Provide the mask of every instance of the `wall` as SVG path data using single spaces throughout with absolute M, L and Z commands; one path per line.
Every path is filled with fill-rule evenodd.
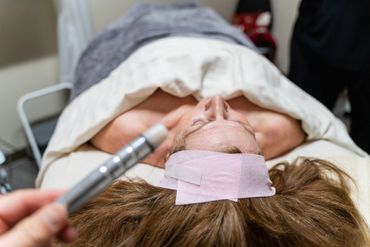
M 276 64 L 284 73 L 288 73 L 289 59 L 289 50 L 291 34 L 292 30 L 298 11 L 298 6 L 301 0 L 271 0 L 273 12 L 274 19 L 273 34 L 276 38 L 278 43 L 278 49 L 277 53 Z
M 16 104 L 19 97 L 28 92 L 36 90 L 56 83 L 57 68 L 55 14 L 53 3 L 49 0 L 1 0 L 0 3 L 0 110 L 0 138 L 11 144 L 16 150 L 25 147 L 26 143 L 16 110 Z M 45 111 L 43 106 L 35 105 L 29 111 L 30 115 L 35 116 Z M 0 139 L 0 148 L 7 153 L 14 150 L 5 145 Z M 42 105 L 47 105 L 54 111 L 57 103 L 53 101 L 49 101 Z
M 9 65 L 34 59 L 56 53 L 56 46 L 55 13 L 53 4 L 51 4 L 49 0 L 0 0 L 0 31 L 1 35 L 0 44 L 0 67 L 4 67 Z

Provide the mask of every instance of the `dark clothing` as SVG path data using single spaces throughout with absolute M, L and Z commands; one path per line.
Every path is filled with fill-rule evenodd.
M 351 106 L 351 126 L 350 135 L 357 145 L 370 154 L 370 72 L 356 72 L 340 69 L 323 62 L 308 54 L 298 45 L 292 41 L 291 52 L 290 79 L 307 92 L 312 95 L 330 109 L 333 108 L 337 98 L 344 88 L 348 89 Z
M 370 15 L 369 0 L 302 0 L 291 43 L 291 56 L 289 78 L 297 85 L 320 101 L 331 110 L 339 94 L 347 87 L 351 106 L 351 136 L 356 143 L 367 152 L 370 153 Z
M 176 36 L 205 37 L 218 39 L 256 49 L 252 42 L 238 29 L 233 27 L 214 11 L 206 7 L 201 7 L 194 3 L 185 3 L 181 4 L 146 4 L 138 5 L 133 8 L 122 18 L 111 25 L 94 39 L 83 53 L 77 66 L 73 88 L 71 96 L 71 101 L 84 91 L 108 76 L 109 74 L 134 52 L 139 48 L 148 43 L 165 37 Z
M 369 71 L 370 67 L 370 0 L 302 0 L 299 11 L 299 15 L 294 30 L 293 39 L 301 45 L 308 51 L 327 63 L 336 67 L 354 71 Z

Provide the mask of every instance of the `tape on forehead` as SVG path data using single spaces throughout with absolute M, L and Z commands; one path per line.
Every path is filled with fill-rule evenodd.
M 275 188 L 273 188 L 268 175 L 268 171 L 263 156 L 252 154 L 231 154 L 207 151 L 189 150 L 177 152 L 170 157 L 166 163 L 165 176 L 161 182 L 160 187 L 176 190 L 176 205 L 190 204 L 197 203 L 220 200 L 230 200 L 237 201 L 238 198 L 247 198 L 271 196 L 275 194 Z

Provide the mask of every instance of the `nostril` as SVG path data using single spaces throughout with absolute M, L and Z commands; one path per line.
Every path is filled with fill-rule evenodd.
M 209 110 L 211 106 L 213 101 L 212 98 L 209 98 L 206 102 L 204 106 L 204 108 L 205 110 Z
M 208 110 L 209 109 L 211 105 L 211 101 L 207 103 L 206 102 L 205 109 L 206 110 Z
M 224 108 L 227 113 L 229 110 L 229 106 L 225 101 L 224 106 Z
M 229 119 L 230 118 L 230 114 L 229 113 L 228 108 L 225 107 L 225 110 L 223 116 L 224 114 L 224 119 Z

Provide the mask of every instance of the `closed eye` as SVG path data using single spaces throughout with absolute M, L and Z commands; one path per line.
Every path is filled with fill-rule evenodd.
M 184 137 L 186 137 L 191 134 L 199 130 L 200 129 L 204 126 L 210 123 L 211 123 L 211 121 L 207 121 L 201 118 L 197 118 L 199 119 L 195 119 L 191 125 L 190 131 L 186 133 Z
M 207 122 L 203 119 L 195 119 L 192 124 L 191 126 L 193 126 L 201 124 L 205 124 Z

